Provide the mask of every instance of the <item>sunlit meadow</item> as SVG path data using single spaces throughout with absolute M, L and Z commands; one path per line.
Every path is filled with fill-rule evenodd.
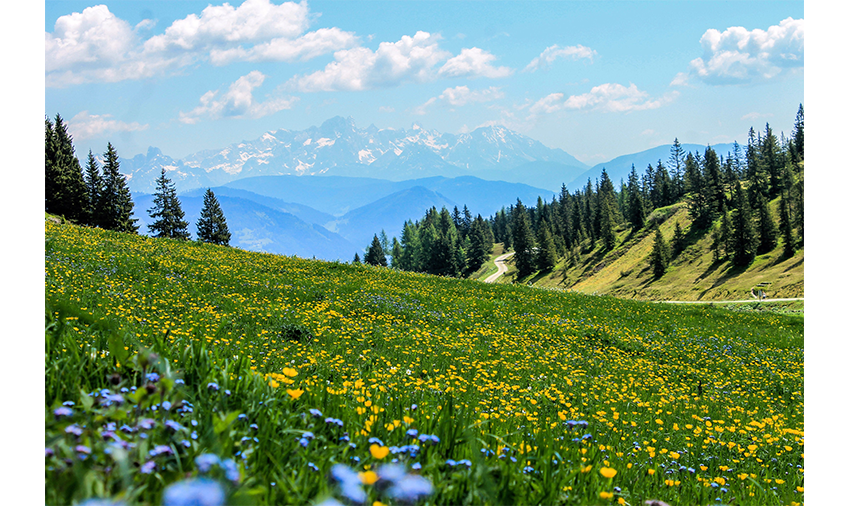
M 382 268 L 305 260 L 193 243 L 154 239 L 46 222 L 45 471 L 47 503 L 72 503 L 96 497 L 125 503 L 174 504 L 189 487 L 228 503 L 287 504 L 642 504 L 651 498 L 673 504 L 803 504 L 803 319 L 774 314 L 741 314 L 710 307 L 683 307 L 404 273 Z

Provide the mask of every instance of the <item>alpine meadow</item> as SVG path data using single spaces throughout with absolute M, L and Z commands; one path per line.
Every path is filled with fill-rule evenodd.
M 674 10 L 666 2 L 353 2 L 258 0 L 86 4 L 51 0 L 45 3 L 44 224 L 44 504 L 118 506 L 740 505 L 802 506 L 805 495 L 804 345 L 805 123 L 803 96 L 804 4 L 792 1 L 683 2 Z

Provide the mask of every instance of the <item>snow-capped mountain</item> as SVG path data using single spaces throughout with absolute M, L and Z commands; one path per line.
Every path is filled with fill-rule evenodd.
M 181 191 L 206 186 L 216 186 L 247 177 L 270 175 L 336 175 L 381 178 L 395 181 L 434 176 L 484 175 L 510 182 L 519 182 L 547 188 L 559 188 L 562 183 L 567 183 L 590 168 L 562 150 L 548 148 L 539 142 L 500 126 L 486 126 L 464 134 L 444 134 L 413 125 L 411 129 L 379 129 L 372 125 L 364 129 L 357 128 L 351 118 L 333 117 L 319 126 L 300 131 L 281 130 L 271 131 L 252 141 L 245 141 L 217 150 L 205 150 L 177 160 L 162 154 L 157 148 L 149 148 L 147 154 L 121 160 L 121 170 L 130 177 L 128 183 L 132 191 L 147 193 L 154 192 L 156 178 L 163 167 Z M 551 173 L 541 182 L 526 168 L 516 173 L 512 170 L 530 162 L 547 162 L 564 166 L 559 180 L 551 180 Z

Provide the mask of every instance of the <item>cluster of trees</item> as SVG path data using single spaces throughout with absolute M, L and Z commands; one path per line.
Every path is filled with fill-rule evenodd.
M 101 168 L 93 153 L 89 151 L 84 172 L 75 153 L 72 138 L 62 117 L 58 113 L 53 121 L 45 117 L 45 210 L 49 213 L 59 215 L 76 224 L 129 233 L 138 233 L 137 219 L 133 217 L 134 204 L 125 178 L 119 171 L 119 157 L 114 147 L 108 143 Z M 153 206 L 148 212 L 154 222 L 147 227 L 154 237 L 189 239 L 188 222 L 183 219 L 185 215 L 181 208 L 175 185 L 167 178 L 164 168 L 157 182 Z M 204 205 L 197 225 L 199 241 L 229 246 L 230 235 L 223 212 L 212 191 L 208 188 L 204 198 Z
M 703 153 L 686 153 L 676 138 L 667 160 L 648 165 L 642 175 L 633 166 L 627 181 L 621 181 L 617 188 L 604 169 L 595 184 L 589 179 L 583 188 L 570 192 L 563 184 L 559 195 L 548 202 L 539 197 L 535 207 L 526 207 L 520 200 L 483 221 L 483 235 L 504 246 L 515 251 L 515 263 L 520 277 L 539 271 L 551 270 L 562 257 L 573 259 L 598 247 L 607 252 L 616 246 L 618 231 L 628 230 L 632 234 L 644 231 L 650 233 L 657 224 L 648 220 L 654 210 L 685 201 L 692 222 L 687 235 L 678 223 L 673 237 L 668 240 L 656 229 L 654 248 L 648 259 L 656 276 L 662 276 L 669 264 L 687 245 L 688 239 L 711 234 L 715 259 L 746 267 L 757 255 L 773 250 L 782 241 L 784 256 L 790 256 L 803 245 L 803 201 L 804 125 L 803 108 L 800 104 L 790 137 L 776 136 L 768 123 L 762 133 L 750 129 L 746 149 L 734 142 L 732 152 L 720 156 L 710 145 Z M 480 266 L 482 250 L 468 232 L 471 228 L 456 209 L 454 215 L 432 209 L 420 223 L 406 223 L 401 243 L 393 239 L 393 267 L 452 276 L 469 274 Z M 368 251 L 387 252 L 388 244 L 376 236 Z
M 479 269 L 488 258 L 494 243 L 494 237 L 489 222 L 479 215 L 474 218 L 466 205 L 461 212 L 455 205 L 453 212 L 444 207 L 439 211 L 434 207 L 428 210 L 422 220 L 405 222 L 400 241 L 394 237 L 391 246 L 387 240 L 385 234 L 375 235 L 371 244 L 367 249 L 364 259 L 366 263 L 387 266 L 386 252 L 390 254 L 392 267 L 402 270 L 420 272 L 444 276 L 458 277 L 466 276 Z M 355 261 L 359 261 L 359 256 L 355 256 Z

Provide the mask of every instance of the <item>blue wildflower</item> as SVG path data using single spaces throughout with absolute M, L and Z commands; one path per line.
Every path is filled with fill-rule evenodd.
M 220 388 L 218 384 L 214 382 L 210 382 L 207 386 L 208 389 L 214 391 L 218 392 Z
M 78 437 L 82 435 L 82 428 L 78 426 L 80 425 L 74 424 L 67 426 L 65 430 L 66 434 L 71 434 Z
M 412 469 L 417 470 L 421 470 L 421 463 L 417 462 L 411 466 Z
M 371 444 L 376 444 L 380 446 L 385 446 L 384 444 L 379 438 L 375 437 L 371 437 L 368 439 L 368 443 Z
M 177 432 L 183 429 L 183 427 L 178 423 L 174 421 L 170 420 L 166 420 L 164 423 L 165 427 L 175 432 Z
M 225 477 L 232 482 L 237 483 L 240 478 L 240 474 L 236 463 L 232 459 L 228 459 L 221 462 L 221 466 L 225 473 Z
M 452 459 L 447 459 L 445 463 L 450 467 L 453 467 L 457 465 L 457 462 Z
M 167 445 L 158 445 L 148 452 L 153 457 L 155 457 L 163 454 L 168 455 L 173 455 L 173 451 L 171 447 Z
M 147 373 L 145 377 L 148 382 L 155 383 L 159 381 L 160 377 L 156 372 Z
M 156 469 L 156 465 L 154 461 L 149 461 L 147 462 L 141 466 L 140 471 L 143 474 L 150 474 Z
M 321 411 L 315 408 L 311 408 L 310 410 L 309 408 L 309 412 L 313 418 L 320 418 L 323 416 L 322 415 Z
M 199 471 L 203 473 L 209 472 L 212 467 L 219 464 L 220 460 L 218 456 L 214 454 L 207 453 L 197 456 L 195 459 L 195 463 Z
M 62 406 L 56 409 L 55 409 L 53 413 L 56 418 L 59 419 L 63 417 L 67 417 L 73 415 L 73 410 L 66 406 Z
M 418 475 L 408 474 L 394 483 L 387 491 L 387 495 L 394 499 L 404 502 L 413 503 L 421 498 L 429 496 L 433 493 L 433 486 L 427 479 Z
M 348 499 L 357 503 L 363 503 L 366 499 L 366 494 L 361 486 L 361 481 L 357 473 L 342 464 L 336 464 L 331 469 L 331 476 L 339 483 L 342 494 Z
M 216 482 L 207 478 L 197 478 L 174 483 L 166 488 L 163 495 L 163 506 L 223 506 L 225 499 L 225 493 L 221 486 Z
M 319 470 L 318 466 L 311 462 L 308 462 L 307 465 L 309 468 L 316 472 L 320 471 Z
M 169 411 L 171 409 L 172 405 L 172 403 L 168 401 L 164 401 L 163 403 L 162 401 L 162 407 L 167 411 Z
M 417 429 L 409 429 L 406 433 L 407 436 L 411 438 L 415 439 L 418 437 L 418 433 L 419 434 Z

